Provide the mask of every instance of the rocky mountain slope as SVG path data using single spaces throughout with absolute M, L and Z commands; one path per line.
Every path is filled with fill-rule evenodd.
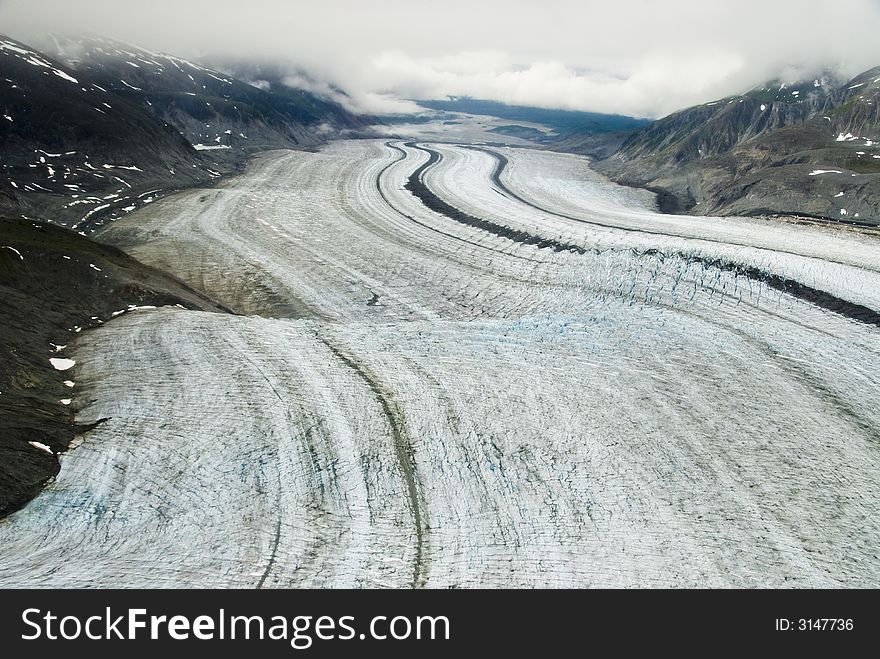
M 0 218 L 0 315 L 5 319 L 0 326 L 0 516 L 18 508 L 35 495 L 59 469 L 58 454 L 66 450 L 77 433 L 87 429 L 76 426 L 69 406 L 75 390 L 75 360 L 69 359 L 73 343 L 82 330 L 97 326 L 144 306 L 178 305 L 209 311 L 224 310 L 172 277 L 136 261 L 115 248 L 101 245 L 66 229 L 29 220 Z
M 82 37 L 50 36 L 45 47 L 76 71 L 86 73 L 103 87 L 139 105 L 159 119 L 173 126 L 200 150 L 217 150 L 215 157 L 240 157 L 241 152 L 249 153 L 274 148 L 310 148 L 322 143 L 328 134 L 364 129 L 367 123 L 338 104 L 283 84 L 280 74 L 269 81 L 261 71 L 242 71 L 248 78 L 252 75 L 260 81 L 260 88 L 234 76 L 179 57 L 158 53 L 130 44 L 98 36 Z
M 81 228 L 94 218 L 117 209 L 132 209 L 151 200 L 149 192 L 158 188 L 183 187 L 215 176 L 210 164 L 177 131 L 90 78 L 19 42 L 0 36 L 0 143 L 2 150 L 2 174 L 0 178 L 0 211 L 9 216 L 49 217 L 60 224 Z
M 880 115 L 880 68 L 872 69 L 844 83 L 825 77 L 793 84 L 776 82 L 751 91 L 674 113 L 632 134 L 615 154 L 596 166 L 617 181 L 660 191 L 664 211 L 730 215 L 797 215 L 864 224 L 880 224 Z
M 87 233 L 174 190 L 207 183 L 240 168 L 248 156 L 262 150 L 281 148 L 314 148 L 332 136 L 367 134 L 369 118 L 356 116 L 338 104 L 284 84 L 280 74 L 271 82 L 261 79 L 263 89 L 190 61 L 99 37 L 47 37 L 38 49 L 0 35 L 0 150 L 3 160 L 0 182 L 0 212 L 8 216 L 36 218 L 65 225 Z

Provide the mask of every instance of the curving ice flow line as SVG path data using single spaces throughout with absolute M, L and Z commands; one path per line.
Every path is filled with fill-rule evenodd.
M 399 153 L 400 157 L 383 167 L 376 176 L 375 183 L 376 189 L 383 201 L 392 209 L 403 217 L 421 227 L 433 232 L 465 243 L 479 248 L 493 251 L 500 254 L 514 258 L 527 261 L 534 261 L 534 260 L 516 253 L 506 252 L 500 249 L 445 232 L 417 219 L 412 215 L 404 212 L 394 205 L 385 192 L 382 187 L 382 181 L 384 176 L 389 169 L 396 164 L 406 159 L 407 155 L 405 151 L 396 146 L 390 141 L 385 143 L 385 146 Z
M 674 255 L 689 262 L 734 273 L 765 284 L 775 289 L 857 321 L 880 327 L 880 312 L 867 306 L 849 301 L 831 293 L 752 266 L 691 254 L 678 253 Z M 433 149 L 410 142 L 406 146 L 428 153 L 430 158 L 410 175 L 406 187 L 429 208 L 457 221 L 524 244 L 581 254 L 588 253 L 584 248 L 542 237 L 536 234 L 510 228 L 485 219 L 476 218 L 459 210 L 431 191 L 424 181 L 424 174 L 442 160 L 442 155 Z M 755 248 L 747 243 L 734 243 L 706 238 L 695 238 L 678 234 L 616 225 L 580 218 L 546 209 L 526 199 L 509 189 L 501 180 L 501 175 L 508 163 L 507 158 L 499 153 L 485 148 L 467 145 L 466 148 L 490 154 L 496 161 L 496 166 L 489 178 L 508 197 L 534 209 L 567 220 L 627 232 L 665 237 L 672 236 L 684 237 L 690 240 L 723 245 L 734 244 Z M 670 254 L 654 248 L 639 252 L 644 255 L 657 255 L 662 258 Z M 773 249 L 780 252 L 800 256 L 799 253 Z
M 364 382 L 373 393 L 380 404 L 393 437 L 396 456 L 405 481 L 408 505 L 412 518 L 416 541 L 413 564 L 412 579 L 412 588 L 418 588 L 424 585 L 425 573 L 424 557 L 427 534 L 417 480 L 417 472 L 412 446 L 400 414 L 389 395 L 385 393 L 379 384 L 364 368 L 325 337 L 319 336 L 319 340 L 326 345 L 329 350 Z
M 777 245 L 770 247 L 762 247 L 751 242 L 739 241 L 735 237 L 729 236 L 723 240 L 682 232 L 677 232 L 670 230 L 653 230 L 642 227 L 627 226 L 626 224 L 603 222 L 594 218 L 590 219 L 575 216 L 550 209 L 526 198 L 510 189 L 502 180 L 502 176 L 509 164 L 509 159 L 498 151 L 483 147 L 471 145 L 459 145 L 464 148 L 485 153 L 495 159 L 496 164 L 490 176 L 491 181 L 498 189 L 511 198 L 542 212 L 576 222 L 620 231 L 665 237 L 672 236 L 705 243 L 725 245 L 737 245 L 761 251 L 765 250 L 798 256 L 810 256 L 800 251 L 789 250 Z M 852 265 L 851 263 L 823 255 L 823 260 L 844 265 Z M 880 273 L 880 264 L 872 266 L 860 263 L 859 267 Z M 663 219 L 664 215 L 654 213 L 654 218 Z M 669 216 L 678 218 L 682 216 Z
M 857 267 L 880 254 L 874 243 L 807 228 L 722 220 L 711 232 L 715 239 L 738 229 L 765 249 L 758 259 L 750 248 L 618 231 L 562 219 L 514 200 L 491 183 L 492 156 L 454 146 L 429 144 L 440 156 L 414 178 L 464 222 L 431 210 L 405 186 L 430 154 L 384 139 L 334 141 L 317 152 L 275 152 L 256 157 L 243 174 L 212 190 L 190 190 L 150 205 L 107 229 L 100 238 L 176 275 L 242 314 L 211 314 L 164 307 L 149 314 L 127 314 L 78 336 L 68 355 L 77 362 L 80 436 L 64 458 L 57 479 L 24 508 L 0 522 L 0 586 L 307 587 L 868 587 L 880 584 L 880 433 L 880 329 L 803 302 L 763 281 L 724 269 L 727 262 L 756 267 L 876 308 L 876 275 Z M 630 205 L 633 223 L 653 221 L 639 195 L 597 177 L 571 156 L 521 149 L 499 150 L 510 162 L 500 179 L 524 198 L 557 213 L 623 220 Z M 512 240 L 498 227 L 580 247 L 580 254 Z M 811 258 L 765 251 L 788 236 L 816 252 Z M 853 246 L 851 265 L 822 264 L 821 253 L 839 257 Z M 700 218 L 681 219 L 683 231 L 698 230 Z

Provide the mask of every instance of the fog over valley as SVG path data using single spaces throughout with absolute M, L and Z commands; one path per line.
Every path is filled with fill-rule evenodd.
M 246 3 L 223 0 L 135 2 L 131 0 L 40 0 L 6 0 L 0 4 L 0 24 L 8 35 L 24 40 L 46 32 L 90 31 L 187 57 L 284 61 L 296 83 L 324 93 L 335 87 L 348 93 L 351 105 L 366 112 L 383 114 L 416 110 L 406 99 L 441 99 L 451 95 L 496 100 L 511 104 L 593 111 L 655 118 L 681 108 L 742 91 L 769 79 L 814 76 L 830 68 L 847 78 L 878 62 L 876 30 L 880 22 L 880 4 L 876 0 L 806 1 L 719 0 L 711 2 L 621 0 L 617 2 L 550 0 L 541 3 L 493 0 L 478 3 L 461 0 L 433 3 L 387 0 L 381 2 L 256 0 Z

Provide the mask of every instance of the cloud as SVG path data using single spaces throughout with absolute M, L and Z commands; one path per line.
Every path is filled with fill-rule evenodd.
M 337 0 L 250 0 L 247 4 L 231 0 L 153 0 L 149 3 L 126 0 L 4 0 L 0 5 L 0 24 L 7 33 L 24 40 L 45 31 L 89 30 L 185 56 L 275 60 L 289 63 L 292 79 L 306 71 L 309 87 L 371 112 L 407 111 L 413 108 L 403 100 L 463 95 L 515 103 L 652 117 L 743 90 L 770 78 L 835 69 L 848 76 L 880 63 L 875 27 L 880 24 L 879 0 L 663 0 L 545 0 L 541 3 L 492 0 L 445 0 L 441 3 L 395 0 L 364 2 Z
M 505 58 L 502 54 L 466 52 L 436 60 L 420 60 L 398 51 L 387 51 L 372 60 L 372 73 L 378 81 L 384 81 L 387 90 L 410 98 L 433 99 L 453 95 L 498 100 L 509 104 L 649 116 L 670 112 L 680 107 L 683 99 L 713 98 L 724 93 L 731 80 L 744 70 L 744 61 L 739 57 L 725 54 L 678 58 L 661 55 L 648 56 L 634 67 L 627 77 L 621 78 L 597 72 L 580 73 L 562 61 L 537 61 L 523 68 L 516 65 L 498 66 Z M 479 61 L 489 65 L 480 67 Z

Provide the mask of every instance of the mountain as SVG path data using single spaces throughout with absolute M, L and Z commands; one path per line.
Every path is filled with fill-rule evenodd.
M 371 118 L 357 116 L 338 103 L 287 85 L 281 71 L 239 66 L 246 75 L 260 75 L 258 87 L 233 76 L 175 56 L 161 54 L 102 37 L 47 36 L 39 49 L 0 35 L 0 140 L 4 167 L 0 179 L 0 216 L 41 218 L 86 232 L 176 189 L 208 183 L 239 169 L 250 154 L 268 149 L 315 148 L 330 137 L 370 135 Z
M 621 183 L 648 188 L 659 192 L 663 211 L 729 215 L 800 215 L 830 220 L 880 225 L 880 115 L 880 68 L 874 68 L 844 83 L 827 76 L 795 83 L 771 82 L 742 94 L 676 112 L 630 135 L 612 156 L 595 164 L 597 168 Z
M 283 74 L 250 65 L 228 64 L 225 73 L 179 57 L 158 53 L 126 43 L 97 36 L 77 37 L 52 35 L 45 46 L 74 71 L 85 73 L 103 87 L 142 107 L 160 120 L 173 126 L 200 150 L 216 150 L 215 157 L 240 157 L 242 152 L 247 153 L 276 148 L 313 148 L 322 143 L 329 134 L 338 135 L 366 129 L 367 121 L 334 102 L 283 84 Z M 259 87 L 239 79 L 235 75 L 246 75 L 248 80 L 259 80 Z
M 189 308 L 221 312 L 225 310 L 168 275 L 144 265 L 112 247 L 101 245 L 64 228 L 22 219 L 0 220 L 0 314 L 5 319 L 0 328 L 0 517 L 22 506 L 59 470 L 58 454 L 66 450 L 77 433 L 88 429 L 76 426 L 68 404 L 76 385 L 66 346 L 84 329 L 97 326 L 124 313 L 136 312 L 135 306 L 178 304 Z
M 346 93 L 331 85 L 316 80 L 291 64 L 265 61 L 245 61 L 226 58 L 214 58 L 209 56 L 207 60 L 224 72 L 281 100 L 284 111 L 305 125 L 315 127 L 320 131 L 331 128 L 344 136 L 357 135 L 376 123 L 376 118 L 350 109 L 353 103 Z
M 209 163 L 176 131 L 139 107 L 78 72 L 22 43 L 0 36 L 0 141 L 2 145 L 2 175 L 0 179 L 0 213 L 11 216 L 44 217 L 51 214 L 53 221 L 80 228 L 95 217 L 118 208 L 135 207 L 152 199 L 148 192 L 157 188 L 180 187 L 209 179 L 216 174 Z

